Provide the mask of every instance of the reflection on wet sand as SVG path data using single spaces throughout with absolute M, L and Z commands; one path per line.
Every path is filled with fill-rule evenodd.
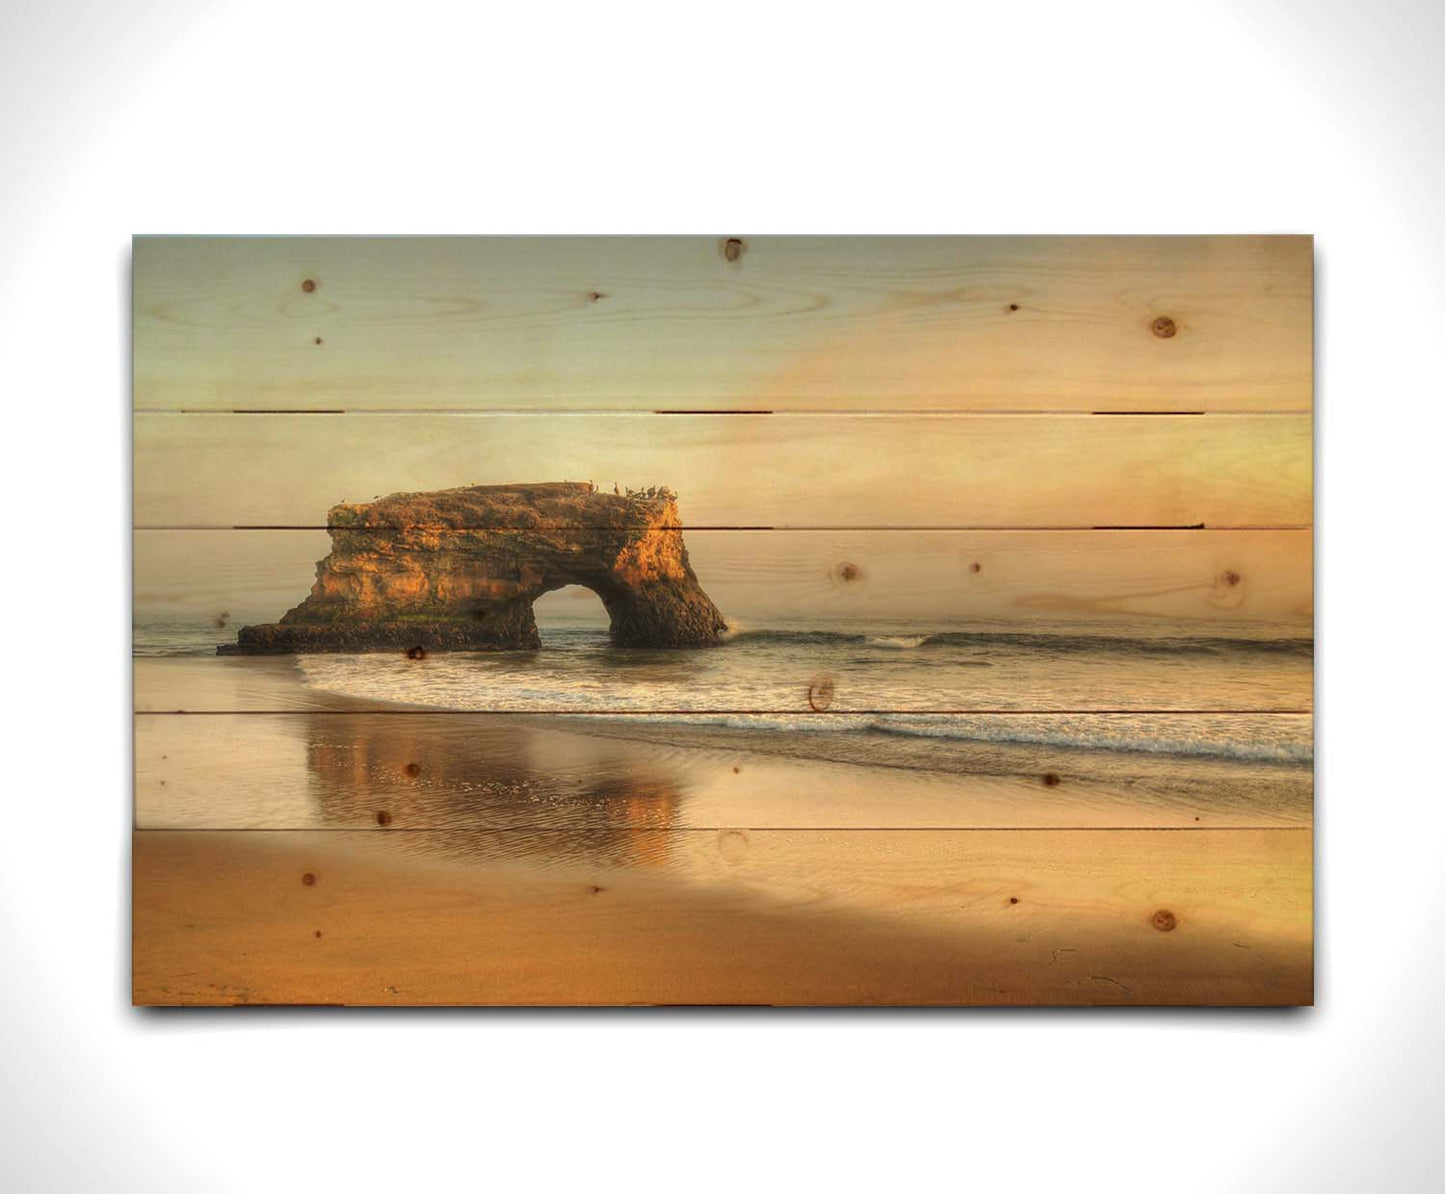
M 657 719 L 334 711 L 139 718 L 137 725 L 137 822 L 142 828 L 249 829 L 491 829 L 550 833 L 724 828 L 1279 827 L 1307 826 L 1311 819 L 1310 718 L 1306 715 L 1092 717 L 1092 729 L 1102 743 L 1124 735 L 1137 749 L 1080 746 L 1065 717 L 964 717 L 915 718 L 893 731 L 835 726 L 841 718 L 730 718 L 728 726 L 658 723 Z M 1219 745 L 1252 747 L 1252 757 L 1219 754 Z M 1172 753 L 1182 741 L 1193 745 L 1193 754 Z
M 548 874 L 611 883 L 628 871 L 765 901 L 771 909 L 831 906 L 871 911 L 893 922 L 937 922 L 951 915 L 960 897 L 979 895 L 952 855 L 954 847 L 918 840 L 910 848 L 930 860 L 920 873 L 915 858 L 870 853 L 863 830 L 890 822 L 904 827 L 951 822 L 971 804 L 981 826 L 1112 824 L 1198 826 L 1208 813 L 1211 825 L 1306 826 L 1309 819 L 1309 766 L 1213 759 L 1181 760 L 1080 749 L 1043 755 L 1023 744 L 931 743 L 940 762 L 957 770 L 930 771 L 726 749 L 705 734 L 666 741 L 630 739 L 628 726 L 602 722 L 550 724 L 517 717 L 307 714 L 297 719 L 305 723 L 308 791 L 316 824 L 343 828 L 372 827 L 400 854 L 426 853 L 515 874 Z M 815 753 L 819 733 L 769 734 L 770 750 Z M 756 827 L 808 823 L 810 806 L 820 810 L 804 837 L 756 836 Z M 922 881 L 941 889 L 899 900 L 899 891 Z M 405 832 L 440 828 L 468 829 L 466 833 Z M 755 846 L 766 839 L 768 854 L 758 857 Z M 1194 774 L 1194 784 L 1181 783 L 1181 771 Z
M 678 829 L 683 781 L 667 767 L 572 735 L 543 733 L 511 719 L 400 716 L 382 718 L 315 714 L 305 716 L 309 791 L 322 824 L 351 827 L 368 822 L 395 828 L 487 825 L 488 835 L 504 833 L 507 850 L 517 860 L 539 856 L 620 866 L 659 867 L 666 862 L 668 834 L 634 832 Z

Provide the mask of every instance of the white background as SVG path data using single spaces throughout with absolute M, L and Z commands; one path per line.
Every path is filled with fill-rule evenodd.
M 0 290 L 6 745 L 0 792 L 0 1062 L 0 1184 L 16 1190 L 917 1189 L 1168 1191 L 1438 1189 L 1445 857 L 1439 684 L 1442 349 L 1445 339 L 1441 62 L 1445 7 L 1428 3 L 1049 4 L 608 4 L 10 2 L 0 12 Z M 144 1013 L 128 1008 L 128 236 L 133 232 L 566 232 L 1315 232 L 1319 259 L 1319 1007 L 1305 1012 L 598 1013 Z

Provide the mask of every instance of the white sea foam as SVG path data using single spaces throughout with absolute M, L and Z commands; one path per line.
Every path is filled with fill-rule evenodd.
M 613 649 L 599 628 L 543 629 L 543 651 L 436 654 L 417 662 L 397 653 L 298 656 L 295 663 L 306 684 L 320 691 L 363 701 L 452 710 L 544 712 L 615 720 L 646 713 L 651 724 L 769 734 L 868 735 L 1190 755 L 1302 763 L 1313 758 L 1308 719 L 1264 716 L 1135 716 L 1117 710 L 1307 709 L 1312 659 L 1309 641 L 1242 644 L 1219 638 L 1171 639 L 945 631 L 927 636 L 878 627 L 865 632 L 746 630 L 716 650 L 648 651 Z M 211 651 L 231 630 L 168 623 L 136 632 L 137 654 L 193 654 Z M 1096 711 L 1037 713 L 1040 709 Z

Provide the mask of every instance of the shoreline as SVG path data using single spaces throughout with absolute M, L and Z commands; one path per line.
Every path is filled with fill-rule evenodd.
M 139 1004 L 333 1003 L 362 1005 L 535 1004 L 1298 1004 L 1312 1001 L 1312 765 L 1179 755 L 1058 744 L 693 725 L 654 717 L 470 711 L 364 699 L 308 685 L 294 656 L 159 661 L 184 691 L 236 712 L 137 716 L 133 905 L 133 1000 Z M 1310 715 L 1259 714 L 1262 721 L 1308 739 Z M 1231 736 L 1230 715 L 1157 714 L 1173 728 L 1212 720 Z M 1083 714 L 1088 724 L 1127 727 L 1150 715 Z M 1162 933 L 1151 920 L 1163 909 L 1182 927 Z M 799 725 L 855 714 L 797 714 Z M 1046 719 L 1024 712 L 973 717 Z
M 403 828 L 784 827 L 1179 827 L 1308 826 L 1312 819 L 1312 769 L 1305 763 L 1276 763 L 882 735 L 716 729 L 547 715 L 454 713 L 338 705 L 317 710 L 136 719 L 136 824 L 142 828 L 245 829 Z

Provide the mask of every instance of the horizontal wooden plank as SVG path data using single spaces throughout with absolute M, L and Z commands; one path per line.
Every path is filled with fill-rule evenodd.
M 140 527 L 320 526 L 336 503 L 366 501 L 385 493 L 523 481 L 594 480 L 600 487 L 669 485 L 678 490 L 684 526 L 845 527 L 1009 527 L 1308 526 L 1312 515 L 1312 442 L 1309 416 L 966 416 L 489 414 L 485 415 L 226 415 L 141 413 L 134 426 L 135 522 Z
M 1311 719 L 1308 715 L 1046 715 L 671 718 L 652 715 L 528 718 L 489 714 L 331 713 L 141 717 L 135 722 L 136 822 L 140 828 L 237 829 L 352 828 L 394 833 L 436 829 L 570 830 L 583 829 L 1138 827 L 1308 826 L 1312 810 Z
M 691 562 L 704 588 L 731 622 L 744 629 L 845 629 L 929 633 L 955 628 L 1057 630 L 1160 634 L 1309 637 L 1313 626 L 1312 535 L 1309 531 L 694 531 L 685 536 Z M 193 626 L 204 643 L 231 641 L 237 625 L 275 622 L 310 591 L 318 562 L 330 552 L 330 537 L 320 530 L 152 530 L 134 534 L 134 608 L 139 651 L 158 645 L 146 636 L 147 625 Z M 603 614 L 596 594 L 574 586 L 551 596 L 537 614 L 546 632 L 548 610 L 560 626 Z
M 437 653 L 416 661 L 403 654 L 137 658 L 133 662 L 135 709 L 141 712 L 268 711 L 376 707 L 376 703 L 459 710 L 564 713 L 607 709 L 618 712 L 832 712 L 1141 711 L 1306 712 L 1312 709 L 1313 659 L 1309 643 L 1256 643 L 1241 641 L 1063 642 L 991 640 L 909 648 L 879 647 L 845 638 L 795 642 L 742 638 L 717 648 L 689 651 L 617 652 L 601 644 L 557 657 L 544 648 L 539 652 Z
M 589 833 L 136 832 L 133 845 L 133 999 L 139 1004 L 248 1003 L 449 1004 L 771 1003 L 780 1004 L 1299 1004 L 1312 1002 L 1312 842 L 1308 830 L 1166 831 L 603 831 Z
M 1308 410 L 1312 400 L 1312 247 L 1308 237 L 804 237 L 726 238 L 146 238 L 134 248 L 135 402 L 142 409 L 595 409 Z

